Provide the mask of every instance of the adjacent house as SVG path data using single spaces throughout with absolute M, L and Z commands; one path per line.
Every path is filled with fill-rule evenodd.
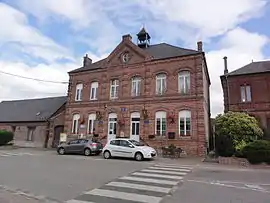
M 60 133 L 62 133 L 64 128 L 65 108 L 67 97 L 64 96 L 60 97 L 53 97 L 23 100 L 3 101 L 0 104 L 0 129 L 8 130 L 14 132 L 14 144 L 19 146 L 36 147 L 55 147 L 59 142 Z
M 123 35 L 121 41 L 107 57 L 94 63 L 86 54 L 84 58 L 83 66 L 69 73 L 69 83 L 65 122 L 65 131 L 70 139 L 80 136 L 89 136 L 97 134 L 106 141 L 116 137 L 128 137 L 135 140 L 143 140 L 151 146 L 156 147 L 173 144 L 184 149 L 189 156 L 204 156 L 208 147 L 208 139 L 210 127 L 210 105 L 209 90 L 210 82 L 205 55 L 202 48 L 202 42 L 197 43 L 197 50 L 193 50 L 174 46 L 166 43 L 150 44 L 151 35 L 143 28 L 137 35 L 137 43 L 133 43 L 131 35 Z
M 220 76 L 222 85 L 224 98 L 224 112 L 233 111 L 246 112 L 256 117 L 260 122 L 261 126 L 265 132 L 266 136 L 270 137 L 270 61 L 264 61 L 252 62 L 248 64 L 243 67 L 228 73 L 227 61 L 227 57 L 224 57 L 224 75 Z

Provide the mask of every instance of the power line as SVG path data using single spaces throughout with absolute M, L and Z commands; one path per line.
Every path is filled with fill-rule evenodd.
M 23 76 L 10 73 L 4 72 L 5 71 L 0 71 L 0 73 L 8 75 L 17 77 L 25 79 L 33 80 L 41 82 L 53 83 L 60 84 L 68 84 L 68 82 L 55 81 L 47 80 L 40 79 L 28 77 Z

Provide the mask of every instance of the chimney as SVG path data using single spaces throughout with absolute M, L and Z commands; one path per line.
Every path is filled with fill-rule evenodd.
M 92 64 L 92 59 L 89 58 L 87 53 L 84 57 L 83 62 L 83 67 L 86 67 Z
M 200 52 L 204 51 L 203 50 L 203 45 L 202 41 L 198 41 L 197 44 L 197 50 Z
M 132 41 L 132 36 L 129 34 L 124 35 L 122 37 L 122 41 L 127 41 L 125 40 Z
M 224 61 L 224 75 L 228 74 L 228 70 L 227 61 L 227 56 L 225 56 L 223 57 Z

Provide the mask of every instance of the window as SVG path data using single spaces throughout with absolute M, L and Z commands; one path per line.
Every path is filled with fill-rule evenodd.
M 251 100 L 251 87 L 248 85 L 244 85 L 240 87 L 241 91 L 241 101 L 244 102 L 250 102 Z
M 187 94 L 190 90 L 190 72 L 188 71 L 181 71 L 180 73 L 179 71 L 178 78 L 178 89 L 179 93 L 183 94 Z
M 34 133 L 35 127 L 28 127 L 27 140 L 28 141 L 33 141 L 34 139 Z
M 132 86 L 131 95 L 134 96 L 139 96 L 141 92 L 141 78 L 137 77 L 134 77 L 132 80 Z
M 111 113 L 109 114 L 108 123 L 108 134 L 111 136 L 116 136 L 117 128 L 116 129 L 117 125 L 117 115 L 115 113 Z
M 111 142 L 110 140 L 110 145 L 114 145 L 119 146 L 120 144 L 120 140 L 112 140 Z
M 78 114 L 74 114 L 73 116 L 72 131 L 73 134 L 78 134 L 79 124 L 80 115 Z
M 68 143 L 71 145 L 79 144 L 79 140 L 72 140 Z
M 92 82 L 91 85 L 90 96 L 90 100 L 96 100 L 97 98 L 98 86 L 98 82 Z
M 120 146 L 125 147 L 129 147 L 131 145 L 128 141 L 124 140 L 120 140 Z
M 131 113 L 131 135 L 134 136 L 139 136 L 140 132 L 140 113 L 136 112 L 132 112 L 134 113 Z
M 180 136 L 190 136 L 191 134 L 191 112 L 187 110 L 183 110 L 185 111 L 180 111 L 179 114 L 179 132 Z
M 166 74 L 158 74 L 156 77 L 156 94 L 161 95 L 165 93 L 166 89 Z
M 111 80 L 110 89 L 110 97 L 111 99 L 115 99 L 118 98 L 119 81 L 120 80 L 115 79 L 113 80 Z
M 166 135 L 166 112 L 162 111 L 158 111 L 160 112 L 156 112 L 155 119 L 155 134 L 158 135 Z
M 95 126 L 96 114 L 90 114 L 88 118 L 88 134 L 93 134 L 93 133 L 95 130 Z
M 77 84 L 76 86 L 76 90 L 75 101 L 81 101 L 82 99 L 82 94 L 83 84 Z

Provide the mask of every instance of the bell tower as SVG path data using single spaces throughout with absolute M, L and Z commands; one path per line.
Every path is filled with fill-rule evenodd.
M 141 48 L 146 48 L 150 46 L 150 40 L 151 38 L 149 34 L 145 29 L 144 26 L 137 35 L 138 39 L 137 37 L 137 45 Z

